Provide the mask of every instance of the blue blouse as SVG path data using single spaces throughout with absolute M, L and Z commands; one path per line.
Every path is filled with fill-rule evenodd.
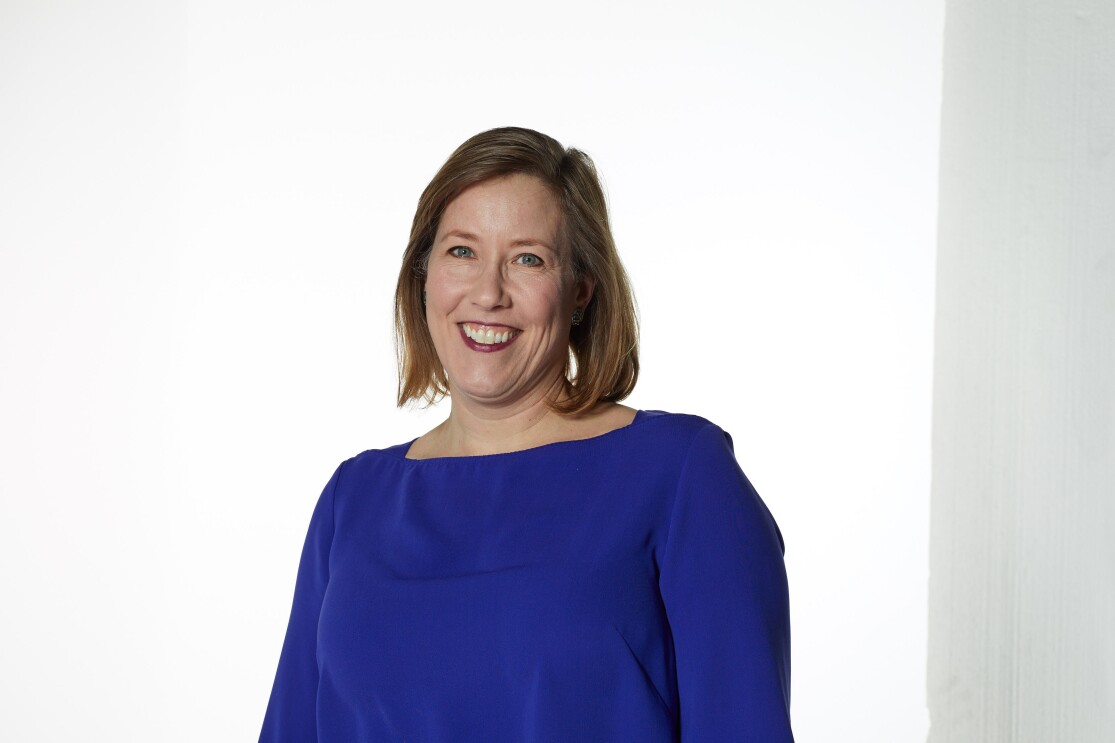
M 488 456 L 405 459 L 410 443 L 356 455 L 339 466 L 315 506 L 299 567 L 291 615 L 260 737 L 261 743 L 440 743 L 745 742 L 791 742 L 788 596 L 782 538 L 776 523 L 734 459 L 730 436 L 701 417 L 640 410 L 632 424 L 597 437 Z

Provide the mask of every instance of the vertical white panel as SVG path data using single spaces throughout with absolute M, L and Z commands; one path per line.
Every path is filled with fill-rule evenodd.
M 1115 310 L 1115 6 L 1105 1 L 1067 3 L 1036 0 L 1020 3 L 986 0 L 947 4 L 942 131 L 932 485 L 929 674 L 931 742 L 1115 741 L 1115 645 L 1110 638 L 1115 618 Z

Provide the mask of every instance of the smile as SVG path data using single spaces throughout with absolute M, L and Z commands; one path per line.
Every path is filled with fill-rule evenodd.
M 487 352 L 499 350 L 506 347 L 521 334 L 521 330 L 504 326 L 492 326 L 467 323 L 460 323 L 459 326 L 463 337 L 468 345 L 475 350 Z

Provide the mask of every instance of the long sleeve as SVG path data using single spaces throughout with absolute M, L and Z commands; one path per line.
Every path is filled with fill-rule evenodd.
M 325 487 L 313 511 L 298 570 L 292 608 L 276 674 L 260 737 L 260 743 L 313 743 L 317 740 L 316 700 L 318 684 L 317 645 L 318 620 L 329 577 L 329 555 L 334 533 L 334 503 L 335 491 L 343 467 L 343 463 L 334 473 Z
M 793 741 L 790 720 L 790 650 L 788 590 L 783 556 L 784 546 L 777 524 L 734 459 L 730 437 L 711 423 L 699 431 L 693 441 L 682 471 L 660 568 L 659 584 L 674 642 L 682 743 L 713 741 L 784 743 Z

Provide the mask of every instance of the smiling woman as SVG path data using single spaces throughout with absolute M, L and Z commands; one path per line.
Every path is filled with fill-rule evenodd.
M 314 509 L 300 565 L 290 620 L 260 740 L 269 742 L 448 741 L 631 741 L 665 743 L 730 740 L 790 741 L 788 599 L 781 532 L 737 464 L 727 434 L 703 418 L 623 407 L 639 373 L 633 295 L 610 233 L 605 200 L 590 158 L 536 131 L 506 127 L 476 135 L 456 150 L 422 194 L 402 264 L 395 302 L 400 371 L 399 404 L 448 395 L 452 406 L 445 421 L 414 441 L 359 454 L 339 465 Z
M 566 250 L 557 246 L 561 216 L 557 201 L 543 182 L 532 176 L 514 173 L 472 185 L 451 201 L 443 214 L 426 269 L 426 323 L 439 360 L 445 368 L 452 400 L 457 404 L 515 405 L 530 407 L 567 397 L 563 386 L 573 312 L 589 304 L 594 282 L 590 276 L 573 274 Z

